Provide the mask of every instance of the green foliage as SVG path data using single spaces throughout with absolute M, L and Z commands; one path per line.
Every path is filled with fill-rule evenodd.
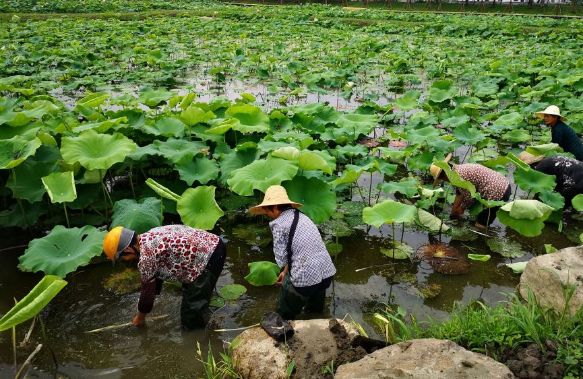
M 117 201 L 114 205 L 112 219 L 110 227 L 121 226 L 134 230 L 139 234 L 147 231 L 162 224 L 162 205 L 160 199 L 149 197 L 138 201 L 131 199 L 125 199 Z
M 259 261 L 255 262 L 248 263 L 249 269 L 249 274 L 245 278 L 249 283 L 255 286 L 259 286 L 272 285 L 275 283 L 280 272 L 280 269 L 278 265 L 272 262 L 266 261 Z
M 232 284 L 221 287 L 218 292 L 221 297 L 226 300 L 235 300 L 237 299 L 245 293 L 246 293 L 247 289 L 243 286 L 238 284 Z
M 177 210 L 183 223 L 192 227 L 207 230 L 213 229 L 218 219 L 222 217 L 224 213 L 220 208 L 215 199 L 215 192 L 216 188 L 213 186 L 201 186 L 194 188 L 188 188 L 177 201 Z

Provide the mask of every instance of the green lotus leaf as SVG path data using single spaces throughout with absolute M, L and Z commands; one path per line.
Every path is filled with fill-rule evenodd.
M 439 162 L 434 162 L 435 165 L 443 169 L 446 174 L 448 180 L 453 186 L 467 190 L 472 196 L 476 194 L 476 190 L 474 185 L 472 183 L 461 178 L 458 173 L 452 170 L 450 166 L 446 162 L 442 161 L 437 161 Z
M 239 124 L 233 126 L 232 128 L 244 134 L 257 133 L 266 133 L 270 130 L 269 117 L 261 109 L 256 106 L 244 104 L 230 106 L 225 113 L 225 115 L 239 120 Z
M 526 261 L 524 262 L 509 263 L 504 265 L 512 269 L 512 271 L 516 274 L 521 274 L 525 269 L 528 262 L 529 261 Z
M 473 128 L 470 128 L 470 117 L 466 114 L 459 116 L 453 116 L 445 119 L 440 122 L 446 128 L 450 128 L 455 130 L 456 129 L 471 129 L 472 133 L 477 130 Z M 462 130 L 459 130 L 458 133 L 463 134 L 466 132 Z
M 493 124 L 494 127 L 501 127 L 511 129 L 521 126 L 524 122 L 524 117 L 520 113 L 516 112 L 513 112 L 500 116 Z
M 9 139 L 4 139 L 0 140 L 0 169 L 10 169 L 19 165 L 31 156 L 35 154 L 36 150 L 43 144 L 39 138 L 35 138 L 31 140 L 24 139 L 18 136 L 15 136 Z
M 56 225 L 48 235 L 42 238 L 32 240 L 25 252 L 19 259 L 20 263 L 18 267 L 24 271 L 31 271 L 33 272 L 42 271 L 46 274 L 59 276 L 63 278 L 69 273 L 76 270 L 77 268 L 88 264 L 92 258 L 102 254 L 102 245 L 103 239 L 106 233 L 91 226 L 85 226 L 82 228 L 74 228 L 68 229 L 60 225 Z
M 88 95 L 77 101 L 76 105 L 81 105 L 86 107 L 95 108 L 96 108 L 100 106 L 106 101 L 110 98 L 110 95 L 104 92 L 100 92 L 96 93 L 92 93 Z
M 145 182 L 145 184 L 149 186 L 154 192 L 163 198 L 177 202 L 180 198 L 180 196 L 169 189 L 167 187 L 163 186 L 154 180 L 150 178 L 148 178 Z
M 111 227 L 122 226 L 136 231 L 138 234 L 143 233 L 155 227 L 162 225 L 162 204 L 160 199 L 151 197 L 147 197 L 138 202 L 132 199 L 123 199 L 114 203 Z
M 463 125 L 455 128 L 453 132 L 454 137 L 458 140 L 465 144 L 473 145 L 481 141 L 485 138 L 485 135 L 475 128 L 473 128 L 468 125 Z
M 523 129 L 514 129 L 506 133 L 501 136 L 504 140 L 515 143 L 530 141 L 532 137 L 529 132 Z
M 352 165 L 347 165 L 345 169 L 340 176 L 330 183 L 335 187 L 342 184 L 347 184 L 356 183 L 361 174 L 364 172 L 364 168 Z
M 428 99 L 433 102 L 438 103 L 448 100 L 452 99 L 456 92 L 455 88 L 453 86 L 453 82 L 446 80 L 441 80 L 433 83 L 429 90 L 429 94 Z
M 414 221 L 417 215 L 417 208 L 414 206 L 405 204 L 389 199 L 370 207 L 363 208 L 363 219 L 365 223 L 372 225 L 378 228 L 384 224 L 403 223 L 410 223 Z
M 552 191 L 547 191 L 539 193 L 538 198 L 544 203 L 557 210 L 563 209 L 565 206 L 565 199 L 560 193 Z
M 141 147 L 134 153 L 130 157 L 135 160 L 141 160 L 146 155 L 158 155 L 164 157 L 175 164 L 184 159 L 191 159 L 198 154 L 206 154 L 208 148 L 204 143 L 197 141 L 190 141 L 186 139 L 175 139 L 171 138 L 166 141 L 155 140 L 152 144 L 144 147 Z
M 218 219 L 225 214 L 218 205 L 215 199 L 215 191 L 216 187 L 212 186 L 200 186 L 195 188 L 188 188 L 177 201 L 177 210 L 183 223 L 192 227 L 205 230 L 209 230 L 213 229 Z
M 178 138 L 183 137 L 186 125 L 178 119 L 174 117 L 164 117 L 164 118 L 157 120 L 154 125 L 155 129 L 159 132 L 160 135 L 167 137 L 174 137 Z
M 562 152 L 562 149 L 558 144 L 554 143 L 546 143 L 548 144 L 543 144 L 531 146 L 528 146 L 526 149 L 527 152 L 534 155 L 541 155 L 549 153 L 557 152 Z
M 336 209 L 336 192 L 332 190 L 329 184 L 316 178 L 307 178 L 303 176 L 296 176 L 289 182 L 285 182 L 284 185 L 291 200 L 304 204 L 301 210 L 317 224 L 319 224 L 329 219 Z
M 431 213 L 419 208 L 418 211 L 417 223 L 433 232 L 444 232 L 448 231 L 450 227 L 444 223 L 441 219 L 432 214 Z
M 544 227 L 544 219 L 542 218 L 532 220 L 524 219 L 517 219 L 510 216 L 508 212 L 500 209 L 497 213 L 497 216 L 500 222 L 505 225 L 508 226 L 522 235 L 528 237 L 532 237 L 537 236 L 541 234 Z
M 287 146 L 276 149 L 271 154 L 272 157 L 285 159 L 288 160 L 292 160 L 296 161 L 299 159 L 301 151 L 298 148 L 290 146 Z
M 42 178 L 42 182 L 49 196 L 52 203 L 57 203 L 72 202 L 77 198 L 77 194 L 74 179 L 74 174 L 71 170 L 66 172 L 56 172 Z
M 115 126 L 127 123 L 128 120 L 127 117 L 117 117 L 119 118 L 110 119 L 98 122 L 81 123 L 77 127 L 73 128 L 75 133 L 81 133 L 88 130 L 93 130 L 99 133 L 104 133 Z
M 0 320 L 0 332 L 7 330 L 20 324 L 36 316 L 68 283 L 64 280 L 52 275 L 45 275 L 28 294 L 11 308 Z
M 406 197 L 410 198 L 418 193 L 418 188 L 420 184 L 418 179 L 414 177 L 407 177 L 402 179 L 398 182 L 392 182 L 384 183 L 381 187 L 382 191 L 390 194 L 399 192 L 406 196 Z
M 499 90 L 498 83 L 494 81 L 490 80 L 486 80 L 481 78 L 476 80 L 472 83 L 472 88 L 474 95 L 480 98 L 488 97 L 494 95 L 496 95 Z
M 535 220 L 541 218 L 546 219 L 551 214 L 554 209 L 547 205 L 539 201 L 535 200 L 527 200 L 521 199 L 510 202 L 505 205 L 501 207 L 502 210 L 508 212 L 510 217 L 517 219 Z
M 404 243 L 397 241 L 393 241 L 392 243 L 395 247 L 381 247 L 380 250 L 381 253 L 386 256 L 393 259 L 400 260 L 408 259 L 412 256 L 414 251 L 412 247 Z
M 513 241 L 507 238 L 487 238 L 486 243 L 490 249 L 494 252 L 499 254 L 504 257 L 509 258 L 518 258 L 525 255 L 526 253 L 518 242 Z
M 147 105 L 149 107 L 153 108 L 157 106 L 162 103 L 167 101 L 175 94 L 164 89 L 157 90 L 146 88 L 140 92 L 139 99 L 140 103 Z
M 421 94 L 419 91 L 414 90 L 408 91 L 394 101 L 395 106 L 397 106 L 400 110 L 407 111 L 415 109 L 418 107 L 418 101 Z
M 583 112 L 583 100 L 579 98 L 572 98 L 565 101 L 565 108 L 572 112 Z
M 554 253 L 558 251 L 558 249 L 551 244 L 544 244 L 546 254 L 550 254 Z
M 487 254 L 469 254 L 467 255 L 470 260 L 479 261 L 483 262 L 487 261 L 491 259 L 491 256 Z
M 337 118 L 336 123 L 343 131 L 342 134 L 347 133 L 355 138 L 361 135 L 369 135 L 374 128 L 378 125 L 378 116 L 371 114 L 343 113 Z
M 326 125 L 330 124 L 335 122 L 339 116 L 339 113 L 332 107 L 319 103 L 310 103 L 304 105 L 293 107 L 292 109 L 294 113 L 292 119 L 293 122 L 299 124 L 310 132 L 323 133 L 326 129 Z
M 354 157 L 365 156 L 369 154 L 368 150 L 365 146 L 358 144 L 360 145 L 352 145 L 338 146 L 332 151 L 336 151 L 338 153 L 333 155 L 337 156 L 338 158 L 343 157 Z
M 513 163 L 516 167 L 525 170 L 530 170 L 530 166 L 525 163 L 521 160 L 515 155 L 511 153 L 507 153 L 506 157 L 500 157 L 498 158 L 499 164 L 504 165 L 509 162 Z
M 232 284 L 224 286 L 218 290 L 219 295 L 224 299 L 227 300 L 235 300 L 237 299 L 247 292 L 247 288 L 242 285 L 238 284 Z
M 0 211 L 0 226 L 7 227 L 20 227 L 20 228 L 33 226 L 38 220 L 40 216 L 45 214 L 47 210 L 43 203 L 39 202 L 31 204 L 27 201 L 22 201 L 18 204 L 13 204 L 7 209 Z
M 573 198 L 571 201 L 573 208 L 577 210 L 578 211 L 583 211 L 583 194 L 579 194 L 574 197 Z
M 239 120 L 234 118 L 228 119 L 217 119 L 216 122 L 212 122 L 210 128 L 206 132 L 210 134 L 217 135 L 222 135 L 236 126 L 239 125 Z
M 209 303 L 209 306 L 212 307 L 220 308 L 226 305 L 225 299 L 222 298 L 218 296 L 214 295 L 211 299 Z
M 419 144 L 426 143 L 432 145 L 440 136 L 440 132 L 435 128 L 431 126 L 428 126 L 423 128 L 417 129 L 412 129 L 407 132 L 407 139 L 413 144 Z
M 333 170 L 335 169 L 335 165 L 331 165 L 324 157 L 326 157 L 330 160 L 334 159 L 326 152 L 318 151 L 302 150 L 299 155 L 298 161 L 298 165 L 300 169 L 305 170 L 319 170 L 323 172 L 328 174 L 332 174 Z
M 132 140 L 118 133 L 112 135 L 106 134 L 99 134 L 91 130 L 83 133 L 76 137 L 62 137 L 61 153 L 65 161 L 70 164 L 78 162 L 84 167 L 90 170 L 107 170 L 116 163 L 123 162 L 128 154 L 136 150 L 137 146 Z
M 227 180 L 230 189 L 237 194 L 244 196 L 249 196 L 253 195 L 253 190 L 257 189 L 263 192 L 271 185 L 277 185 L 286 180 L 290 180 L 297 174 L 298 166 L 293 162 L 277 158 L 269 158 L 265 160 L 258 160 L 244 167 L 234 171 L 231 178 Z
M 47 114 L 58 110 L 58 107 L 49 101 L 36 101 L 24 110 L 15 112 L 14 113 L 12 108 L 6 109 L 2 112 L 0 108 L 0 125 L 5 123 L 12 127 L 19 127 L 27 125 L 34 120 L 40 120 Z
M 60 157 L 58 148 L 42 146 L 36 152 L 36 154 L 25 161 L 21 164 L 14 168 L 14 174 L 6 181 L 6 186 L 12 190 L 12 197 L 26 200 L 32 203 L 41 200 L 46 190 L 42 183 L 41 178 L 49 174 L 57 169 L 57 161 Z
M 548 175 L 533 169 L 525 170 L 517 167 L 513 175 L 515 183 L 522 189 L 525 191 L 530 191 L 534 193 L 543 192 L 553 191 L 556 184 L 556 180 L 554 175 Z
M 245 167 L 254 162 L 258 157 L 258 152 L 253 150 L 237 151 L 233 150 L 226 154 L 221 155 L 220 165 L 221 177 L 221 181 L 224 182 L 231 177 L 237 169 Z
M 279 266 L 273 262 L 265 261 L 256 261 L 248 264 L 249 270 L 249 274 L 245 278 L 248 282 L 254 286 L 259 286 L 272 285 L 276 283 L 280 270 Z
M 208 110 L 206 111 L 195 105 L 191 105 L 180 114 L 180 118 L 185 124 L 189 126 L 193 126 L 200 123 L 207 123 L 212 120 L 216 118 L 216 114 Z
M 196 181 L 203 185 L 209 182 L 209 181 L 217 179 L 219 173 L 219 169 L 216 161 L 203 157 L 198 157 L 194 160 L 186 158 L 175 164 L 175 168 L 178 170 L 181 180 L 185 181 L 190 186 Z
M 325 243 L 326 249 L 331 257 L 335 257 L 339 255 L 343 250 L 343 245 L 339 243 L 333 242 L 327 242 Z

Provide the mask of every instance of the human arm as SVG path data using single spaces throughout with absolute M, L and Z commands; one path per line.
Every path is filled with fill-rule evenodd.
M 132 322 L 135 326 L 141 326 L 145 324 L 146 315 L 151 312 L 155 299 L 156 293 L 159 293 L 159 283 L 162 283 L 158 279 L 154 278 L 150 280 L 142 281 L 140 297 L 138 303 L 138 313 L 133 317 Z
M 280 286 L 281 285 L 283 284 L 283 281 L 288 271 L 289 266 L 286 264 L 278 276 L 277 280 L 275 284 Z
M 452 218 L 459 218 L 463 215 L 465 208 L 463 204 L 464 204 L 464 194 L 459 191 L 457 192 L 452 208 L 450 216 Z

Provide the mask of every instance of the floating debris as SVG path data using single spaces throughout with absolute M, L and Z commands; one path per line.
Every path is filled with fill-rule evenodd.
M 127 268 L 122 271 L 117 273 L 112 274 L 104 280 L 103 287 L 107 290 L 117 295 L 122 295 L 127 294 L 138 291 L 141 287 L 140 274 L 137 269 Z
M 469 272 L 470 264 L 468 260 L 453 247 L 442 243 L 437 243 L 420 246 L 416 253 L 416 258 L 420 260 L 427 261 L 435 271 L 443 274 L 454 275 L 464 274 Z

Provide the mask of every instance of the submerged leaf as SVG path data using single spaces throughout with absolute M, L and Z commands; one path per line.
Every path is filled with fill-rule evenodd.
M 235 300 L 242 296 L 243 294 L 247 292 L 247 288 L 242 285 L 238 284 L 232 284 L 224 286 L 218 290 L 218 292 L 221 297 L 226 300 Z

